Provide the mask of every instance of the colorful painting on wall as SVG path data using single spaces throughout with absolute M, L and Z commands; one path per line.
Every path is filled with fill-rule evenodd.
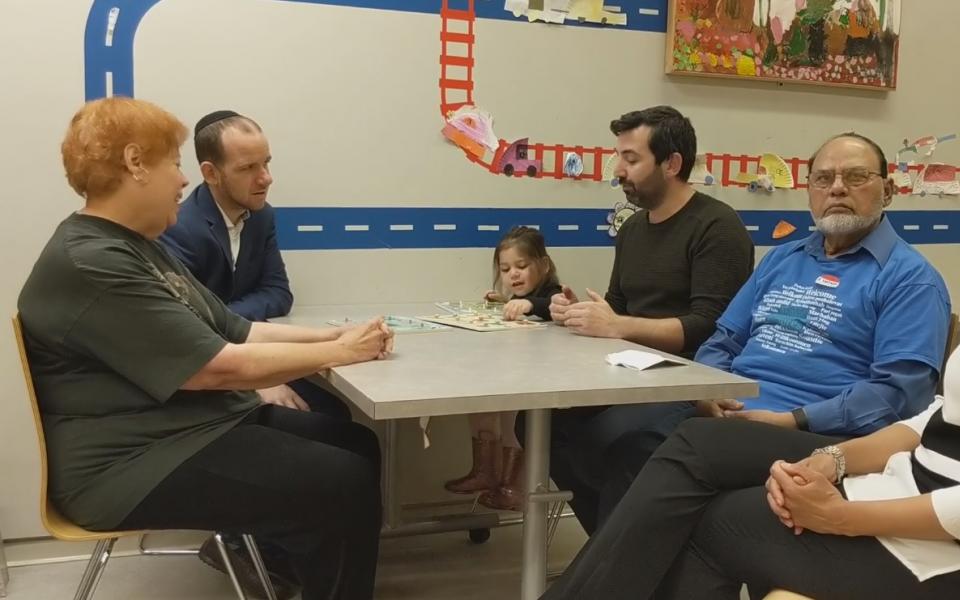
M 666 61 L 667 73 L 689 74 L 810 83 L 887 90 L 896 89 L 900 18 L 900 0 L 670 0 Z

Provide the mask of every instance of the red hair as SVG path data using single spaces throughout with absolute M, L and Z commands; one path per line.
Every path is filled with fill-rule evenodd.
M 61 146 L 62 157 L 68 183 L 79 194 L 85 198 L 100 196 L 112 193 L 119 187 L 127 170 L 124 160 L 124 150 L 130 144 L 137 144 L 142 151 L 144 164 L 150 166 L 177 150 L 186 140 L 188 130 L 175 116 L 150 102 L 122 97 L 111 97 L 88 102 L 73 116 Z

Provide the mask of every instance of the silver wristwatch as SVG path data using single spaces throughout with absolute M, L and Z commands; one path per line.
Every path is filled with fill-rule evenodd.
M 834 445 L 830 445 L 825 447 L 819 448 L 814 450 L 811 455 L 825 454 L 830 456 L 834 459 L 836 476 L 836 483 L 838 483 L 842 480 L 846 473 L 846 461 L 845 456 L 840 448 Z

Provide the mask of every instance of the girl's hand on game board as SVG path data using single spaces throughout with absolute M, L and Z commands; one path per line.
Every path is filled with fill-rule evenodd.
M 503 310 L 503 319 L 506 321 L 513 321 L 518 320 L 533 310 L 533 304 L 529 300 L 521 299 L 515 299 L 506 303 Z

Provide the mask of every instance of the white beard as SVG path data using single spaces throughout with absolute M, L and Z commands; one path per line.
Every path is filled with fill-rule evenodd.
M 871 215 L 835 214 L 819 218 L 814 218 L 816 226 L 820 232 L 827 236 L 843 235 L 847 235 L 866 230 L 874 226 L 880 219 L 882 215 L 882 209 L 875 214 Z

